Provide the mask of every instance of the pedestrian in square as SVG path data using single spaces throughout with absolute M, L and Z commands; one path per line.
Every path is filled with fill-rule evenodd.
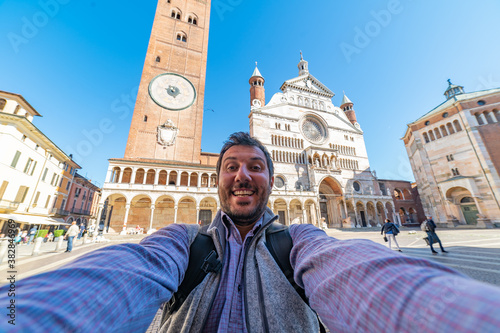
M 388 219 L 386 219 L 384 224 L 381 230 L 381 234 L 387 239 L 389 249 L 392 249 L 392 240 L 396 246 L 397 250 L 397 251 L 402 252 L 396 239 L 396 235 L 400 232 L 397 226 Z
M 433 239 L 437 240 L 441 249 L 442 253 L 449 253 L 443 247 L 441 241 L 435 232 L 436 226 L 435 222 L 433 221 L 432 216 L 429 215 L 425 221 L 421 223 L 421 229 L 426 232 L 429 242 L 430 247 L 432 254 L 436 255 L 438 252 L 434 250 L 433 245 Z
M 76 221 L 73 221 L 71 226 L 66 233 L 65 238 L 67 238 L 68 241 L 67 246 L 67 250 L 64 252 L 71 252 L 73 247 L 73 241 L 76 235 L 77 236 L 79 232 L 78 226 L 76 225 Z

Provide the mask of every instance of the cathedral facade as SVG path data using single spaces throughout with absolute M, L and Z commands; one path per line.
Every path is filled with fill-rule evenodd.
M 380 226 L 386 217 L 399 222 L 394 207 L 390 189 L 380 187 L 376 178 L 371 172 L 362 129 L 356 118 L 352 102 L 344 94 L 341 106 L 335 106 L 332 102 L 333 93 L 309 72 L 308 63 L 302 56 L 298 65 L 298 76 L 283 82 L 279 92 L 273 95 L 266 105 L 265 100 L 265 80 L 257 67 L 249 81 L 250 85 L 250 134 L 260 140 L 268 149 L 275 164 L 275 183 L 269 205 L 284 224 L 293 223 L 311 223 L 331 227 L 355 227 Z

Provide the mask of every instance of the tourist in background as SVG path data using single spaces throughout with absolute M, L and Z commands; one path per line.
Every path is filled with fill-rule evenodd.
M 386 219 L 384 224 L 381 230 L 381 234 L 384 235 L 385 240 L 388 241 L 388 245 L 389 249 L 392 249 L 392 240 L 396 246 L 396 249 L 400 252 L 402 252 L 396 239 L 396 235 L 400 232 L 397 226 L 388 219 Z

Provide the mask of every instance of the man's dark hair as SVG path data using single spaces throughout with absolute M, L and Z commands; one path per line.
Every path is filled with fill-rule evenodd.
M 243 132 L 235 132 L 229 136 L 228 140 L 225 141 L 220 153 L 217 163 L 216 167 L 217 179 L 219 178 L 222 161 L 224 155 L 227 150 L 234 146 L 242 145 L 245 146 L 253 146 L 259 148 L 265 155 L 269 173 L 270 179 L 274 176 L 274 169 L 272 160 L 270 155 L 268 151 L 264 145 L 257 139 L 250 136 L 249 133 Z

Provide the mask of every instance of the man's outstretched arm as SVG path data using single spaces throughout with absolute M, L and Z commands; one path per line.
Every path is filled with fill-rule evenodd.
M 448 268 L 426 260 L 408 257 L 390 250 L 385 247 L 368 240 L 354 240 L 342 241 L 329 237 L 322 231 L 310 225 L 292 225 L 290 231 L 294 244 L 291 254 L 291 263 L 295 271 L 295 279 L 298 284 L 304 287 L 312 308 L 316 310 L 329 329 L 336 332 L 466 332 L 494 332 L 500 327 L 500 288 L 481 283 L 464 276 Z
M 4 317 L 0 322 L 0 331 L 33 332 L 90 332 L 117 331 L 126 332 L 145 331 L 152 320 L 161 303 L 169 300 L 183 278 L 188 263 L 189 253 L 189 238 L 185 227 L 181 225 L 171 225 L 142 240 L 139 244 L 126 244 L 107 247 L 87 254 L 60 269 L 21 280 L 16 283 L 16 326 L 10 325 Z M 0 305 L 4 310 L 10 300 L 7 296 L 9 286 L 3 286 L 0 290 Z

